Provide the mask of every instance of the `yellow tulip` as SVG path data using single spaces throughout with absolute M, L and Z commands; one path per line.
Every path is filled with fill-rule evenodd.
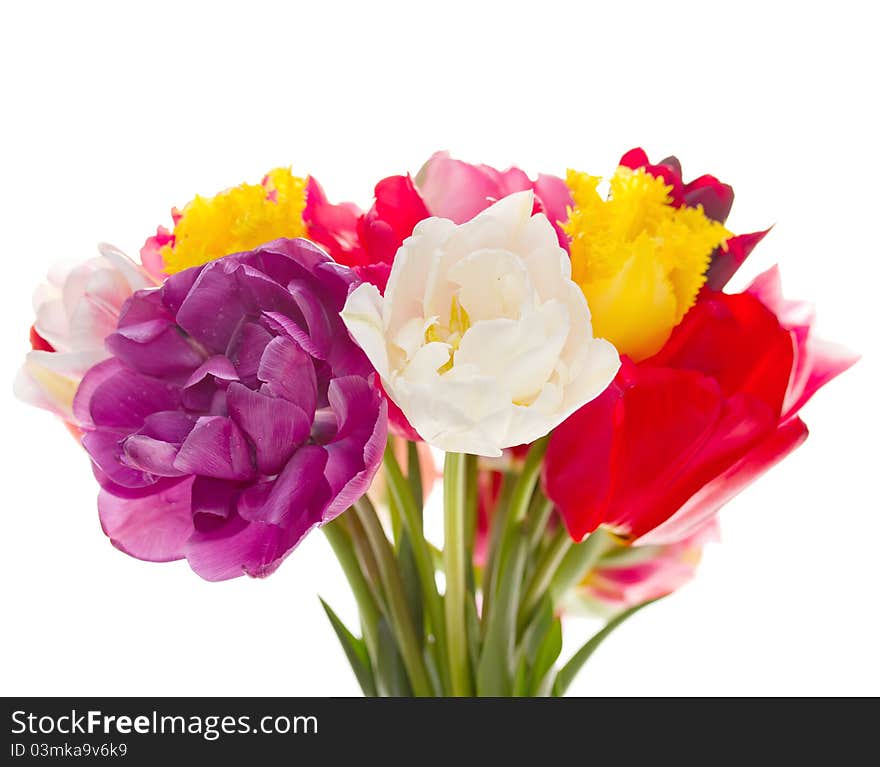
M 197 196 L 184 207 L 174 229 L 174 245 L 164 245 L 160 251 L 166 273 L 172 274 L 232 253 L 248 251 L 274 239 L 300 237 L 306 235 L 302 215 L 305 205 L 306 180 L 292 175 L 290 169 L 279 168 L 269 172 L 261 184 L 243 184 L 208 198 Z
M 713 250 L 724 243 L 732 234 L 720 224 L 706 217 L 701 207 L 674 207 L 668 195 L 669 189 L 664 182 L 641 169 L 635 170 L 620 166 L 610 181 L 610 192 L 607 198 L 598 193 L 600 178 L 570 170 L 566 177 L 575 202 L 565 229 L 571 240 L 572 279 L 581 287 L 590 307 L 594 333 L 608 340 L 622 353 L 637 361 L 649 357 L 661 348 L 694 301 L 705 280 L 705 274 Z

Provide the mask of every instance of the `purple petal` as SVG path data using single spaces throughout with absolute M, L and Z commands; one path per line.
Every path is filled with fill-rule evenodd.
M 323 475 L 327 459 L 325 451 L 318 446 L 311 445 L 298 449 L 271 485 L 271 489 L 267 495 L 262 485 L 252 493 L 246 490 L 242 495 L 238 508 L 239 515 L 250 521 L 277 524 L 287 528 L 301 529 L 303 534 L 322 518 L 322 514 L 329 500 L 329 489 L 324 481 Z
M 88 370 L 77 388 L 73 404 L 73 414 L 76 422 L 84 429 L 91 429 L 96 427 L 91 415 L 91 405 L 94 394 L 98 387 L 124 369 L 120 362 L 113 357 L 96 364 Z
M 197 421 L 197 417 L 178 410 L 153 412 L 145 419 L 143 427 L 139 430 L 139 434 L 179 446 L 185 440 Z
M 176 315 L 198 278 L 205 269 L 206 265 L 201 265 L 174 274 L 167 278 L 160 290 L 163 305 L 172 315 Z
M 187 375 L 200 365 L 203 359 L 202 354 L 194 348 L 176 325 L 164 319 L 153 319 L 121 328 L 107 337 L 105 346 L 112 354 L 131 368 L 148 375 L 169 378 L 174 378 Z
M 175 388 L 159 380 L 141 374 L 124 367 L 115 360 L 117 366 L 112 369 L 102 369 L 98 374 L 100 380 L 95 387 L 90 382 L 83 393 L 83 398 L 88 397 L 88 419 L 80 422 L 101 427 L 139 429 L 148 415 L 157 411 L 176 409 L 179 404 L 179 394 Z M 87 374 L 84 384 L 94 370 Z
M 311 420 L 299 406 L 286 400 L 253 391 L 238 383 L 231 383 L 227 391 L 227 401 L 229 414 L 249 438 L 255 450 L 257 467 L 262 474 L 273 475 L 280 471 L 296 449 L 308 438 L 311 427 Z
M 184 472 L 222 479 L 241 481 L 251 479 L 255 474 L 250 455 L 250 450 L 245 436 L 231 419 L 218 416 L 204 416 L 199 418 L 195 426 L 182 445 L 174 464 L 177 469 Z
M 180 476 L 184 473 L 173 466 L 180 447 L 142 435 L 136 434 L 125 439 L 122 444 L 123 462 L 127 465 L 153 475 L 165 477 L 175 477 Z
M 260 362 L 266 347 L 273 340 L 273 335 L 258 323 L 252 322 L 246 322 L 241 327 L 239 331 L 232 341 L 228 353 L 229 360 L 234 364 L 241 381 L 252 388 L 257 385 L 257 375 Z
M 238 288 L 249 314 L 257 316 L 264 311 L 274 311 L 289 315 L 297 312 L 296 304 L 290 293 L 283 285 L 269 277 L 261 271 L 247 263 L 242 263 L 235 273 Z
M 272 279 L 285 286 L 292 280 L 308 278 L 317 274 L 324 264 L 332 263 L 328 255 L 322 250 L 308 240 L 299 239 L 281 239 L 270 242 L 260 247 L 249 262 Z
M 283 529 L 275 525 L 248 522 L 238 517 L 233 517 L 229 522 L 209 531 L 196 530 L 185 545 L 185 555 L 190 566 L 198 575 L 209 581 L 221 581 L 247 574 L 253 577 L 265 577 L 274 572 L 286 556 L 299 541 L 304 533 L 298 539 L 294 531 Z
M 155 484 L 155 478 L 141 470 L 127 465 L 123 461 L 122 444 L 125 434 L 122 432 L 107 430 L 85 432 L 82 438 L 82 444 L 88 453 L 97 469 L 98 478 L 103 487 L 111 483 L 126 488 L 144 488 Z
M 215 355 L 204 362 L 187 380 L 181 393 L 181 398 L 185 407 L 192 411 L 216 415 L 225 415 L 225 388 L 228 381 L 238 381 L 238 374 L 235 368 L 227 358 L 221 355 Z
M 181 305 L 176 318 L 179 325 L 196 341 L 210 351 L 219 354 L 225 353 L 231 340 L 247 313 L 247 305 L 239 290 L 237 279 L 230 276 L 241 267 L 236 260 L 226 257 L 207 264 Z
M 365 379 L 355 376 L 332 380 L 328 390 L 328 399 L 337 419 L 338 429 L 333 441 L 325 446 L 328 456 L 325 474 L 334 497 L 323 515 L 323 521 L 329 521 L 343 512 L 367 491 L 381 461 L 387 438 L 387 404 L 383 397 Z
M 232 363 L 225 357 L 221 355 L 215 355 L 207 360 L 196 369 L 185 384 L 185 388 L 195 385 L 209 376 L 229 381 L 234 381 L 238 380 L 238 374 Z
M 174 322 L 174 316 L 164 302 L 164 290 L 152 288 L 137 291 L 126 301 L 121 310 L 117 325 L 121 329 L 158 319 L 162 319 L 168 322 Z
M 321 353 L 313 355 L 325 360 L 333 338 L 333 328 L 327 313 L 327 308 L 315 293 L 313 287 L 301 281 L 291 281 L 287 286 L 305 320 L 311 345 Z M 338 311 L 342 309 L 341 305 L 333 317 L 338 317 Z
M 272 393 L 299 406 L 310 420 L 314 413 L 317 400 L 317 383 L 313 361 L 306 352 L 290 339 L 279 335 L 267 345 L 261 360 L 258 372 L 259 379 L 268 384 Z
M 279 313 L 271 312 L 266 312 L 262 316 L 270 329 L 281 336 L 286 336 L 309 355 L 318 359 L 325 359 L 328 351 L 326 347 L 322 347 L 313 341 L 308 332 L 300 323 L 289 317 Z
M 138 559 L 157 562 L 172 561 L 183 557 L 186 542 L 193 532 L 190 508 L 191 478 L 180 481 L 164 482 L 139 497 L 120 497 L 103 488 L 99 493 L 98 506 L 101 523 L 104 532 L 118 549 Z
M 239 484 L 223 480 L 200 476 L 197 476 L 193 482 L 192 491 L 192 508 L 193 522 L 196 529 L 200 531 L 207 531 L 215 529 L 234 514 L 236 500 L 242 488 Z

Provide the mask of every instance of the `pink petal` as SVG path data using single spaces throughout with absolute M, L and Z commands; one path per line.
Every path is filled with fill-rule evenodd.
M 140 497 L 125 498 L 115 495 L 106 489 L 100 491 L 98 499 L 98 509 L 103 530 L 117 548 L 133 557 L 147 561 L 160 562 L 182 559 L 186 542 L 193 532 L 192 520 L 190 510 L 190 493 L 193 479 L 189 478 L 171 483 L 163 483 Z
M 420 193 L 432 215 L 450 219 L 458 224 L 468 221 L 502 196 L 498 179 L 487 173 L 484 166 L 473 165 L 451 158 L 448 152 L 442 151 L 432 155 L 419 173 L 416 180 Z

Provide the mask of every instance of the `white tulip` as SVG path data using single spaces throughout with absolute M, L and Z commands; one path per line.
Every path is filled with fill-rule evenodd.
M 32 350 L 28 354 L 14 384 L 15 394 L 24 401 L 51 411 L 73 423 L 72 405 L 74 394 L 85 372 L 93 365 L 110 356 L 104 346 L 105 338 L 115 330 L 122 306 L 135 290 L 155 286 L 155 282 L 142 268 L 114 247 L 103 244 L 98 247 L 101 255 L 84 262 L 61 263 L 51 269 L 45 282 L 34 293 L 35 328 L 38 334 L 52 346 L 55 351 Z
M 544 214 L 533 215 L 533 194 L 529 191 L 507 196 L 461 226 L 445 219 L 431 217 L 419 223 L 397 252 L 384 296 L 372 284 L 363 283 L 351 293 L 341 314 L 345 324 L 379 373 L 386 391 L 425 441 L 442 450 L 498 457 L 504 448 L 531 442 L 543 436 L 607 387 L 619 368 L 619 354 L 608 341 L 593 338 L 588 304 L 580 288 L 571 280 L 570 258 L 559 246 L 554 229 Z

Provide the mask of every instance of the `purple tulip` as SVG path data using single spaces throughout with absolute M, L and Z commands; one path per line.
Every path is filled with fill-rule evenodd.
M 91 456 L 101 488 L 98 503 L 102 526 L 116 547 L 135 557 L 153 562 L 186 558 L 194 571 L 207 580 L 270 575 L 311 528 L 335 518 L 366 492 L 380 462 L 386 439 L 386 407 L 366 356 L 350 337 L 338 315 L 357 277 L 306 240 L 279 239 L 248 253 L 239 253 L 170 276 L 161 288 L 137 291 L 123 308 L 116 331 L 105 341 L 112 357 L 89 370 L 77 392 L 73 410 L 86 430 L 82 442 Z

